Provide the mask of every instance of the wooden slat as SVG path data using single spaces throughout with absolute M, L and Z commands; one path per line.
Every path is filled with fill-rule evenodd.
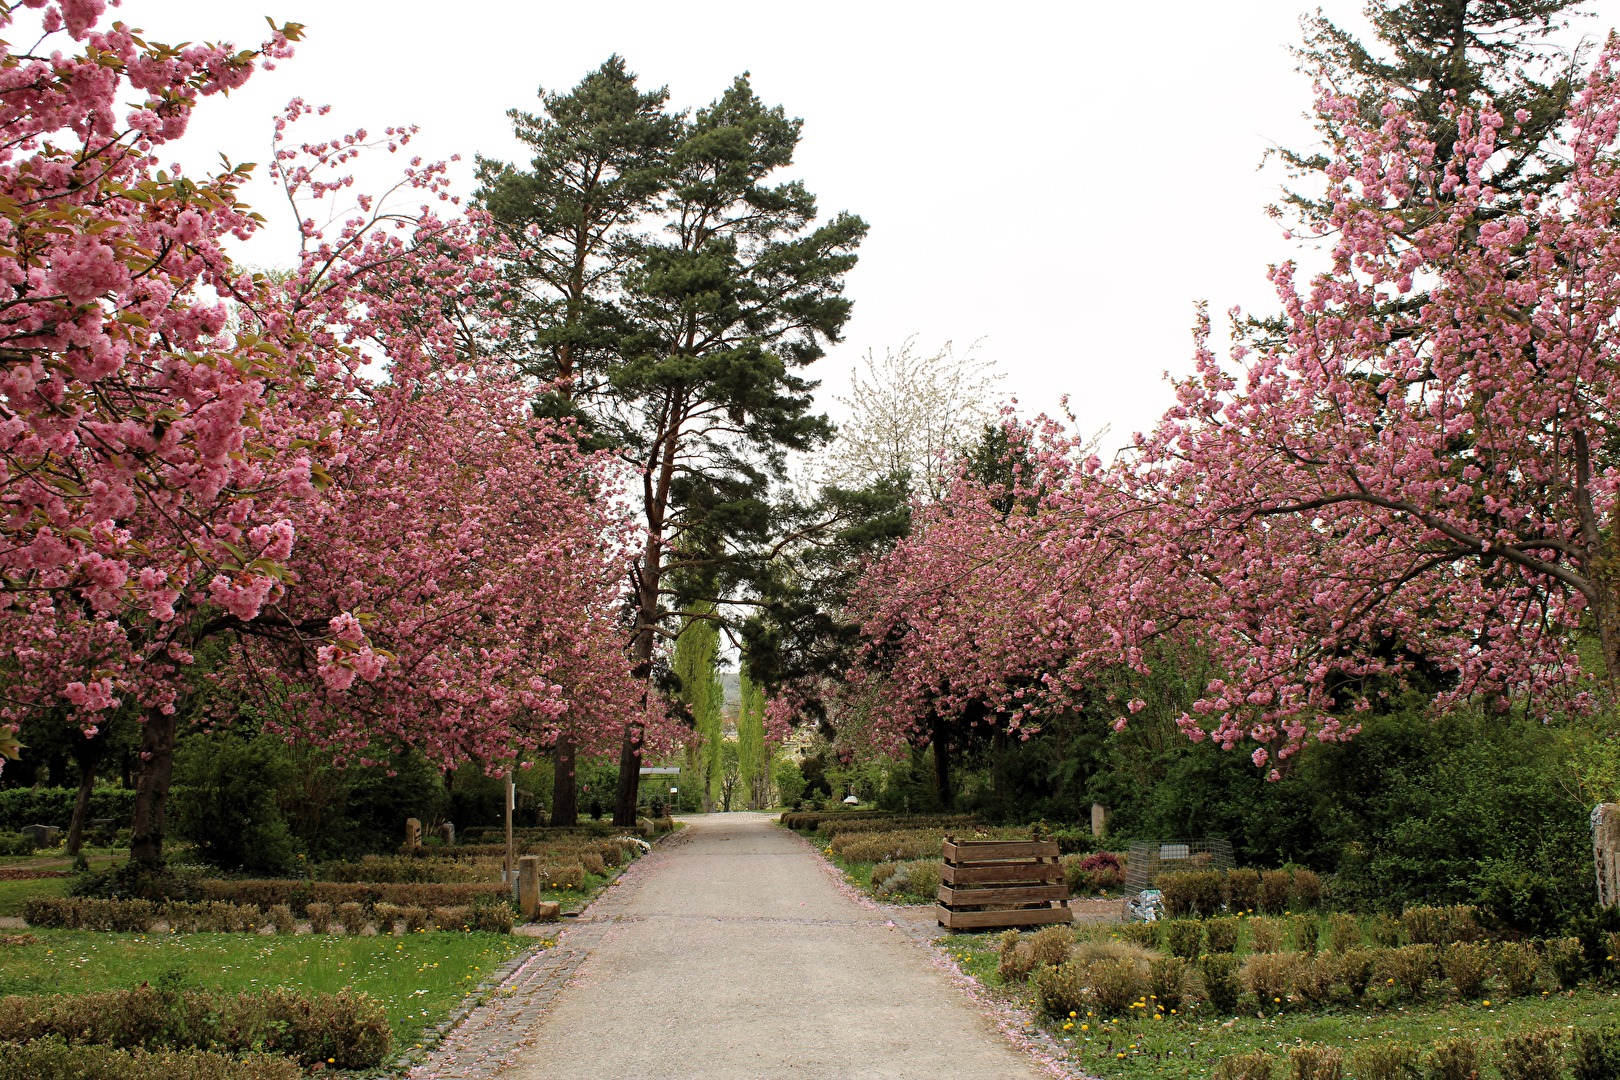
M 960 867 L 946 863 L 941 868 L 941 879 L 943 883 L 953 885 L 975 884 L 992 885 L 1011 885 L 1059 882 L 1063 881 L 1063 868 L 1055 863 L 1002 864 L 994 866 Z
M 1068 888 L 1062 884 L 1043 885 L 997 888 L 953 888 L 947 885 L 938 886 L 937 899 L 946 905 L 1012 905 L 1054 900 L 1065 901 L 1069 898 Z
M 956 912 L 937 904 L 936 913 L 939 924 L 949 929 L 980 929 L 984 928 L 1041 925 L 1072 922 L 1073 914 L 1068 907 L 1059 907 L 1013 910 Z
M 983 860 L 1044 857 L 1055 858 L 1059 855 L 1058 843 L 1051 841 L 956 841 L 946 840 L 943 845 L 943 858 L 953 861 L 979 861 Z

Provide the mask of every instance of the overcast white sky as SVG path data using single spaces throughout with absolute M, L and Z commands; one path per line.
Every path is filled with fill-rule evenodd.
M 863 216 L 872 228 L 848 287 L 855 314 L 819 373 L 830 391 L 841 387 L 859 356 L 918 335 L 924 344 L 979 340 L 1027 411 L 1053 410 L 1064 393 L 1085 432 L 1110 426 L 1109 446 L 1152 424 L 1169 400 L 1162 373 L 1188 371 L 1193 305 L 1268 307 L 1264 267 L 1295 252 L 1262 209 L 1277 198 L 1281 170 L 1256 171 L 1267 146 L 1308 144 L 1310 89 L 1289 53 L 1308 0 L 1176 0 L 1141 6 L 1095 3 L 971 5 L 870 0 L 807 5 L 635 0 L 596 4 L 462 0 L 454 4 L 347 0 L 126 0 L 118 16 L 160 40 L 261 41 L 265 14 L 308 25 L 297 57 L 198 112 L 180 157 L 188 163 L 267 160 L 271 117 L 294 95 L 335 108 L 309 135 L 407 122 L 422 126 L 417 150 L 432 160 L 460 152 L 465 192 L 473 153 L 520 158 L 504 110 L 535 107 L 535 88 L 568 89 L 612 52 L 621 53 L 648 88 L 667 84 L 676 106 L 704 105 L 745 69 L 761 97 L 806 121 L 795 171 L 818 196 L 824 214 L 847 209 Z M 250 246 L 244 256 L 261 265 L 289 262 L 294 240 L 271 190 L 259 188 L 249 197 L 280 226 Z M 1597 39 L 1620 22 L 1620 0 L 1602 0 L 1576 32 Z M 1359 2 L 1330 1 L 1322 7 L 1342 25 L 1363 27 Z

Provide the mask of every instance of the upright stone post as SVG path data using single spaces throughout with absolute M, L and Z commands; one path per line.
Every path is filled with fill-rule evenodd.
M 404 852 L 413 853 L 419 850 L 421 846 L 421 821 L 413 817 L 407 819 L 405 825 L 405 833 Z
M 533 920 L 536 916 L 541 899 L 540 857 L 529 855 L 518 857 L 518 895 L 520 910 L 526 920 Z
M 445 822 L 441 824 L 440 831 L 443 842 L 447 847 L 455 845 L 455 825 L 451 822 Z
M 1090 825 L 1093 836 L 1100 838 L 1106 834 L 1109 813 L 1107 807 L 1099 803 L 1092 803 L 1090 817 Z
M 1610 907 L 1620 903 L 1620 804 L 1604 803 L 1596 807 L 1591 816 L 1598 899 L 1600 907 Z

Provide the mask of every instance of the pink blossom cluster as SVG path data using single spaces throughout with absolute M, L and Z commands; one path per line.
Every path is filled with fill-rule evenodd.
M 1217 672 L 1180 723 L 1188 737 L 1251 747 L 1256 766 L 1273 769 L 1309 741 L 1352 737 L 1358 717 L 1421 665 L 1447 673 L 1452 685 L 1437 704 L 1539 702 L 1579 708 L 1620 675 L 1620 582 L 1611 568 L 1620 462 L 1613 451 L 1612 419 L 1620 408 L 1620 236 L 1613 219 L 1620 197 L 1620 44 L 1611 39 L 1570 108 L 1557 156 L 1572 167 L 1553 195 L 1510 207 L 1491 184 L 1498 136 L 1523 118 L 1455 109 L 1459 140 L 1442 156 L 1417 121 L 1393 103 L 1368 124 L 1357 102 L 1324 90 L 1318 105 L 1348 132 L 1329 173 L 1331 267 L 1302 285 L 1287 262 L 1271 271 L 1285 323 L 1276 343 L 1215 356 L 1200 314 L 1195 374 L 1174 384 L 1176 400 L 1157 427 L 1106 464 L 1047 421 L 1015 428 L 1017 480 L 1006 488 L 963 477 L 939 505 L 920 510 L 913 536 L 870 569 L 861 592 L 869 655 L 847 684 L 844 727 L 881 746 L 923 737 L 934 714 L 1019 730 L 1061 708 L 1115 709 L 1122 729 L 1139 702 L 1110 700 L 1111 675 L 1149 673 L 1153 639 L 1167 636 L 1209 654 Z M 1601 662 L 1583 667 L 1574 644 L 1583 624 L 1601 640 Z

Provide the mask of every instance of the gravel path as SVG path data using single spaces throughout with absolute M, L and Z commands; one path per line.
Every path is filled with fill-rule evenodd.
M 474 1012 L 412 1076 L 462 1080 L 550 1080 L 795 1077 L 805 1080 L 952 1076 L 977 1080 L 1050 1076 L 1033 1055 L 1021 1054 L 906 926 L 896 926 L 883 909 L 850 895 L 802 840 L 774 826 L 768 814 L 728 814 L 694 818 L 682 834 L 633 866 L 582 918 L 562 931 L 557 947 L 538 954 L 507 981 L 492 1004 Z

